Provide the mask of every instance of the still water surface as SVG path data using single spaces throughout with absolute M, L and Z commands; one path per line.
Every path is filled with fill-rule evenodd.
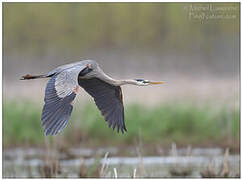
M 101 148 L 97 150 L 81 148 L 69 149 L 68 154 L 65 152 L 48 152 L 44 149 L 30 148 L 18 148 L 14 149 L 5 149 L 3 152 L 3 177 L 40 177 L 42 176 L 39 169 L 52 159 L 58 159 L 59 167 L 61 173 L 56 175 L 59 177 L 79 177 L 80 167 L 84 165 L 88 169 L 98 165 L 107 167 L 102 177 L 114 177 L 114 168 L 116 168 L 118 178 L 119 177 L 131 177 L 136 170 L 136 177 L 170 177 L 174 176 L 201 177 L 201 172 L 205 170 L 208 166 L 217 173 L 223 169 L 225 158 L 223 150 L 218 148 L 206 149 L 202 149 L 198 148 L 192 149 L 189 155 L 187 155 L 187 149 L 177 149 L 175 155 L 172 151 L 160 156 L 128 157 L 123 157 L 117 156 L 119 150 L 115 148 Z M 229 172 L 232 177 L 238 176 L 239 171 L 240 157 L 239 155 L 229 155 L 227 159 L 229 167 Z M 109 152 L 109 156 L 105 159 L 104 157 L 105 152 Z M 172 174 L 173 171 L 181 173 L 179 174 Z

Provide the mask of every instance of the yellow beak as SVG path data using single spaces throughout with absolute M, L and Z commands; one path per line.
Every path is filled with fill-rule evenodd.
M 149 84 L 164 84 L 166 82 L 163 81 L 159 81 L 161 82 L 149 82 Z

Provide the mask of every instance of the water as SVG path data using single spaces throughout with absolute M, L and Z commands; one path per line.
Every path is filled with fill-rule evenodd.
M 206 149 L 201 149 L 197 148 L 188 150 L 189 149 L 177 149 L 174 154 L 174 149 L 162 154 L 168 154 L 164 156 L 127 157 L 117 156 L 119 152 L 117 148 L 110 148 L 102 148 L 95 150 L 94 149 L 82 148 L 69 149 L 68 152 L 50 152 L 43 149 L 27 148 L 5 149 L 3 152 L 3 177 L 42 177 L 43 175 L 40 170 L 44 168 L 47 162 L 52 162 L 52 160 L 59 163 L 60 174 L 55 175 L 59 177 L 80 177 L 80 169 L 85 169 L 89 172 L 89 176 L 100 176 L 90 171 L 93 169 L 97 169 L 97 167 L 104 167 L 105 171 L 103 172 L 102 177 L 114 177 L 114 168 L 116 168 L 118 177 L 131 177 L 136 170 L 136 177 L 170 177 L 175 176 L 200 177 L 201 172 L 205 170 L 210 165 L 216 173 L 223 169 L 225 158 L 223 150 L 218 148 Z M 238 176 L 239 171 L 240 157 L 239 155 L 229 155 L 227 159 L 229 167 L 229 172 L 232 177 Z M 103 158 L 106 151 L 109 152 L 108 158 Z

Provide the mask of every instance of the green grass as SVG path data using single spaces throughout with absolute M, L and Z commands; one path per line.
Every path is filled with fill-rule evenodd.
M 158 143 L 175 141 L 179 143 L 192 144 L 198 142 L 218 142 L 228 138 L 233 139 L 239 139 L 239 125 L 240 121 L 239 114 L 239 109 L 228 109 L 225 105 L 220 108 L 207 104 L 196 106 L 192 103 L 174 104 L 163 104 L 153 107 L 148 107 L 136 104 L 131 104 L 125 107 L 125 119 L 128 132 L 122 135 L 115 132 L 109 128 L 98 110 L 94 104 L 90 103 L 83 106 L 75 106 L 70 122 L 67 127 L 60 136 L 72 143 L 80 143 L 80 140 L 96 143 L 102 143 L 106 142 L 110 143 L 129 144 L 141 138 L 144 143 Z M 40 119 L 42 107 L 32 102 L 24 100 L 20 101 L 14 101 L 12 100 L 3 102 L 3 140 L 5 145 L 11 145 L 20 144 L 26 142 L 33 144 L 40 144 L 44 142 L 44 137 L 41 125 Z
M 35 104 L 29 101 L 23 100 L 19 100 L 21 101 L 10 101 L 3 103 L 3 138 L 4 144 L 10 144 L 21 143 L 26 141 L 30 141 L 32 143 L 37 143 L 41 140 L 43 140 L 43 137 L 40 126 L 41 126 L 40 118 L 41 112 L 40 106 L 38 106 Z

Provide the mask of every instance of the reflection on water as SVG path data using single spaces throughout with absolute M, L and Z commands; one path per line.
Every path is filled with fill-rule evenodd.
M 103 177 L 114 177 L 114 168 L 116 168 L 118 177 L 131 177 L 134 172 L 136 172 L 136 176 L 149 177 L 170 177 L 176 175 L 191 177 L 201 177 L 200 173 L 210 165 L 217 174 L 224 165 L 225 157 L 223 154 L 223 150 L 218 148 L 210 149 L 192 149 L 189 155 L 187 154 L 187 150 L 183 149 L 178 149 L 175 155 L 172 151 L 167 152 L 167 156 L 132 157 L 117 157 L 118 149 L 114 148 L 98 149 L 99 150 L 87 149 L 71 149 L 67 152 L 48 152 L 44 149 L 37 149 L 31 148 L 27 149 L 21 148 L 15 149 L 4 149 L 3 156 L 4 161 L 3 166 L 3 177 L 43 177 L 39 169 L 44 167 L 47 161 L 55 160 L 58 159 L 58 166 L 61 173 L 56 175 L 59 177 L 80 177 L 80 169 L 84 164 L 86 169 L 90 169 L 96 166 L 102 166 L 106 165 L 106 169 Z M 226 160 L 229 166 L 229 172 L 230 176 L 238 176 L 239 171 L 240 157 L 239 155 L 229 155 Z M 105 152 L 109 152 L 109 157 L 103 158 Z

